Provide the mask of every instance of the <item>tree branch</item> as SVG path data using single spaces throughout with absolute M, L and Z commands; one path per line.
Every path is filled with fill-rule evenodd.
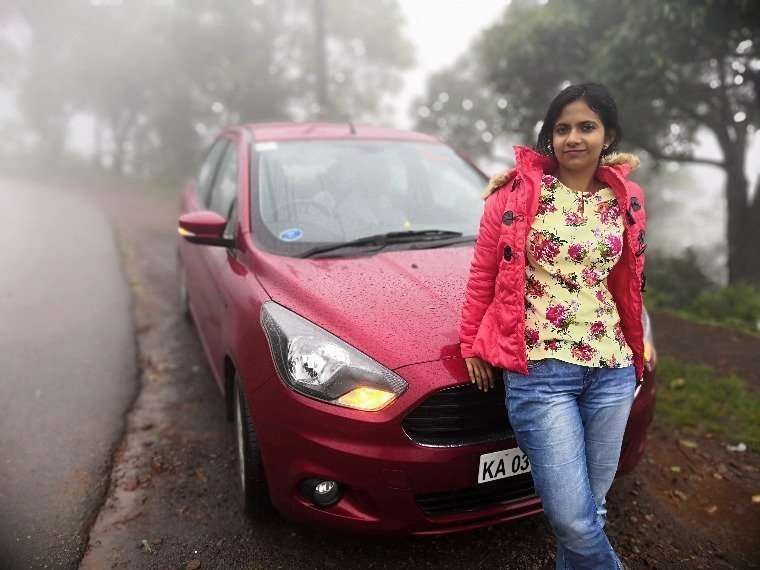
M 701 164 L 725 168 L 725 163 L 721 160 L 698 157 L 687 155 L 667 154 L 654 147 L 638 143 L 634 143 L 653 157 L 658 160 L 663 160 L 684 163 Z

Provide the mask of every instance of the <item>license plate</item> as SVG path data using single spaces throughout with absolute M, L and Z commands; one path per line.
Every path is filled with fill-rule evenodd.
M 531 471 L 530 464 L 527 455 L 518 448 L 514 448 L 481 455 L 479 464 L 478 475 L 478 484 L 484 483 L 518 475 Z

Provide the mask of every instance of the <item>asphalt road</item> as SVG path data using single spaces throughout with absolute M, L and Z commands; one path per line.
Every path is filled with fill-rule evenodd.
M 123 432 L 125 414 L 137 392 L 136 354 L 129 294 L 113 232 L 106 216 L 86 198 L 67 192 L 0 180 L 0 395 L 0 569 L 51 568 L 76 568 L 86 545 L 87 535 L 107 490 L 113 452 Z

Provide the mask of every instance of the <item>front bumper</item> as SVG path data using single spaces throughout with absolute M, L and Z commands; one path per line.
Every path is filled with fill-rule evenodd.
M 261 447 L 272 501 L 277 510 L 291 519 L 342 532 L 380 534 L 445 534 L 522 518 L 541 512 L 540 500 L 533 494 L 531 479 L 518 481 L 518 477 L 477 485 L 477 471 L 481 454 L 516 447 L 515 438 L 458 447 L 428 447 L 415 443 L 403 432 L 402 421 L 406 415 L 433 392 L 458 383 L 455 379 L 468 377 L 462 360 L 455 359 L 413 365 L 397 370 L 408 382 L 409 388 L 396 402 L 380 412 L 366 413 L 321 403 L 294 392 L 274 376 L 254 392 L 248 394 Z M 329 507 L 317 507 L 299 493 L 299 482 L 312 477 L 338 481 L 344 489 L 342 500 Z M 646 429 L 629 429 L 625 459 L 631 467 L 639 460 Z M 444 506 L 443 512 L 430 508 L 430 501 Z M 646 412 L 636 411 L 637 418 Z

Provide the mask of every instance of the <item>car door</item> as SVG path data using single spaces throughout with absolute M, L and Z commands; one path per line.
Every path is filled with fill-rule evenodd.
M 203 257 L 204 246 L 189 243 L 183 239 L 179 238 L 179 249 L 180 265 L 179 270 L 184 272 L 185 278 L 185 284 L 197 326 L 200 329 L 208 311 L 204 298 L 204 283 L 207 279 Z M 210 194 L 225 151 L 229 143 L 229 139 L 220 137 L 210 148 L 200 168 L 197 176 L 185 189 L 182 196 L 181 211 L 184 213 L 207 209 Z
M 227 283 L 230 279 L 230 263 L 235 262 L 236 249 L 213 246 L 201 246 L 204 276 L 202 280 L 204 303 L 206 310 L 202 327 L 203 342 L 218 381 L 223 381 L 223 361 L 225 350 L 223 339 L 223 320 L 228 303 L 229 293 Z M 228 222 L 225 232 L 230 238 L 234 236 L 235 215 L 239 181 L 239 144 L 237 140 L 230 140 L 223 156 L 208 197 L 207 209 L 222 215 Z

